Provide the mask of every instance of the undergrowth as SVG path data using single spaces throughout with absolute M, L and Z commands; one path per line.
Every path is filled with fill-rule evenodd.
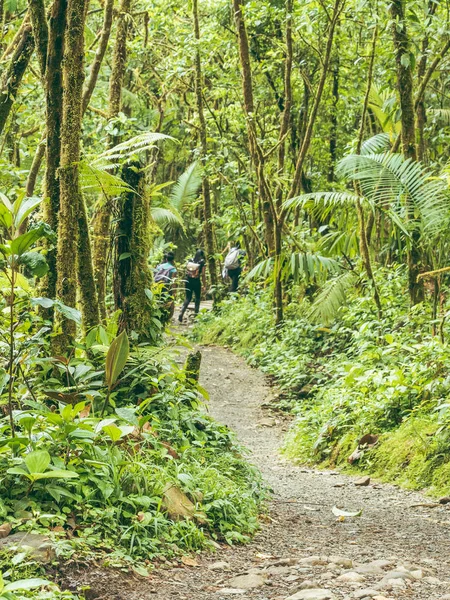
M 287 456 L 299 462 L 341 467 L 348 471 L 369 473 L 383 480 L 397 483 L 412 489 L 428 488 L 429 493 L 439 495 L 450 494 L 450 347 L 432 335 L 431 317 L 426 307 L 419 305 L 410 310 L 403 292 L 405 275 L 403 269 L 379 271 L 377 275 L 383 300 L 383 320 L 378 320 L 370 290 L 355 289 L 333 323 L 328 327 L 311 323 L 306 317 L 310 306 L 308 300 L 295 301 L 295 294 L 289 303 L 285 323 L 277 330 L 274 324 L 270 292 L 253 289 L 245 296 L 227 299 L 215 313 L 203 315 L 197 325 L 195 335 L 205 343 L 218 343 L 231 346 L 276 381 L 281 392 L 277 407 L 294 411 L 296 418 L 287 438 L 284 450 Z M 374 448 L 364 449 L 360 458 L 350 466 L 348 459 L 357 447 L 360 439 L 367 434 L 379 436 L 378 444 Z

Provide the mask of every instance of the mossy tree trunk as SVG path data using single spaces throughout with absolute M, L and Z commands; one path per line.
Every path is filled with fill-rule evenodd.
M 35 46 L 31 23 L 28 23 L 24 28 L 21 36 L 13 53 L 9 64 L 3 75 L 0 85 L 0 135 L 3 131 L 18 92 L 23 77 L 30 61 Z
M 49 31 L 45 83 L 46 111 L 46 167 L 44 183 L 44 219 L 54 231 L 58 232 L 58 219 L 60 207 L 60 187 L 58 175 L 61 159 L 61 128 L 63 108 L 63 93 L 62 64 L 64 53 L 64 38 L 67 16 L 67 0 L 55 0 L 50 12 Z M 48 248 L 47 257 L 49 268 L 48 274 L 42 282 L 41 292 L 44 297 L 55 298 L 56 294 L 57 270 L 56 249 Z
M 36 52 L 39 64 L 41 75 L 44 76 L 46 71 L 47 63 L 49 32 L 45 4 L 44 0 L 28 0 L 30 18 L 32 25 L 35 42 Z
M 193 11 L 194 33 L 197 44 L 195 55 L 195 87 L 198 115 L 200 127 L 201 158 L 204 169 L 208 154 L 207 133 L 207 125 L 204 113 L 203 98 L 203 82 L 201 58 L 199 45 L 200 41 L 200 30 L 198 8 L 198 0 L 193 0 Z M 205 172 L 202 180 L 203 204 L 203 233 L 210 277 L 212 286 L 217 286 L 217 270 L 215 257 L 214 234 L 212 220 L 210 180 Z
M 407 159 L 417 160 L 415 111 L 413 95 L 413 67 L 411 59 L 411 47 L 406 24 L 404 0 L 391 0 L 390 11 L 393 23 L 392 28 L 397 70 L 397 86 L 399 95 L 401 112 L 401 141 L 403 154 Z M 422 280 L 418 281 L 420 270 L 421 255 L 419 247 L 420 241 L 420 234 L 417 227 L 413 223 L 413 228 L 408 255 L 408 272 L 410 301 L 413 306 L 424 299 L 424 288 Z M 414 206 L 408 204 L 407 209 L 410 221 L 414 222 Z
M 150 236 L 149 232 L 150 218 L 150 206 L 144 190 L 145 176 L 138 163 L 124 167 L 121 178 L 139 193 L 128 193 L 123 195 L 119 208 L 119 216 L 115 236 L 113 274 L 114 272 L 114 292 L 115 308 L 122 311 L 120 322 L 120 330 L 137 333 L 141 339 L 149 338 L 152 325 L 152 313 L 150 300 L 147 296 L 147 290 L 151 287 L 152 278 L 148 264 L 148 258 L 150 247 Z
M 110 218 L 111 210 L 110 201 L 101 200 L 94 215 L 94 273 L 102 322 L 106 320 L 106 304 L 107 258 L 110 248 Z M 130 14 L 131 0 L 120 0 L 119 12 L 110 83 L 109 98 L 109 110 L 108 115 L 110 119 L 117 117 L 122 107 L 122 91 L 127 59 L 127 37 Z M 110 147 L 114 146 L 119 140 L 110 137 L 109 143 Z
M 76 303 L 76 266 L 78 231 L 78 214 L 82 201 L 79 180 L 80 143 L 82 115 L 82 97 L 84 77 L 84 30 L 87 0 L 68 0 L 67 9 L 67 25 L 65 37 L 65 48 L 63 64 L 63 116 L 61 130 L 61 165 L 59 170 L 60 186 L 60 202 L 57 256 L 58 260 L 57 283 L 57 298 L 65 304 L 73 307 Z M 59 323 L 61 330 L 56 340 L 56 346 L 59 352 L 66 353 L 76 332 L 75 322 L 62 317 Z

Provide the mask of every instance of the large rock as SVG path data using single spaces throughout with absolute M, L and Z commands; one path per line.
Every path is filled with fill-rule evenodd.
M 0 550 L 7 550 L 15 551 L 18 549 L 21 551 L 28 551 L 30 558 L 39 562 L 46 563 L 52 561 L 55 557 L 55 551 L 53 546 L 49 537 L 41 534 L 35 534 L 19 532 L 0 540 Z
M 287 598 L 286 600 L 335 600 L 335 596 L 329 590 L 325 589 L 319 589 L 309 589 L 300 591 L 293 595 Z
M 265 582 L 265 578 L 259 574 L 255 573 L 249 573 L 251 574 L 237 576 L 226 581 L 228 587 L 236 589 L 244 589 L 244 590 L 257 588 L 263 586 Z
M 340 575 L 337 579 L 337 581 L 351 583 L 359 583 L 364 582 L 365 578 L 362 574 L 352 571 Z

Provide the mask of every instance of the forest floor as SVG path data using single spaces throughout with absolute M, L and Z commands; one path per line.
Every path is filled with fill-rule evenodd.
M 312 600 L 389 599 L 439 600 L 450 599 L 450 508 L 443 506 L 432 508 L 414 505 L 431 503 L 429 499 L 419 494 L 376 482 L 363 486 L 354 485 L 358 480 L 333 471 L 313 470 L 290 464 L 279 455 L 289 423 L 285 415 L 270 408 L 276 390 L 269 386 L 263 374 L 247 365 L 244 360 L 224 348 L 206 347 L 203 351 L 201 383 L 210 392 L 209 413 L 235 431 L 240 441 L 249 451 L 248 459 L 261 470 L 266 483 L 274 491 L 269 504 L 269 516 L 263 518 L 261 530 L 249 545 L 220 548 L 216 553 L 197 556 L 186 564 L 171 562 L 154 571 L 149 580 L 141 579 L 107 581 L 104 572 L 97 578 L 96 593 L 88 594 L 87 598 L 178 600 L 219 600 L 232 597 L 257 600 Z M 332 511 L 334 506 L 350 511 L 363 511 L 361 516 L 340 520 Z

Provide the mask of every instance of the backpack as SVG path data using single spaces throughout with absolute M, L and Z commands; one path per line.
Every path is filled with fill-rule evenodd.
M 193 279 L 198 279 L 200 276 L 200 269 L 201 265 L 197 263 L 189 260 L 186 266 L 186 273 L 188 278 Z
M 230 270 L 236 269 L 240 267 L 240 260 L 241 250 L 237 248 L 231 250 L 228 254 L 225 259 L 224 265 L 226 269 L 232 269 Z
M 174 268 L 174 266 L 166 267 L 162 264 L 157 267 L 154 277 L 154 283 L 160 283 L 169 284 L 172 279 L 172 275 Z

